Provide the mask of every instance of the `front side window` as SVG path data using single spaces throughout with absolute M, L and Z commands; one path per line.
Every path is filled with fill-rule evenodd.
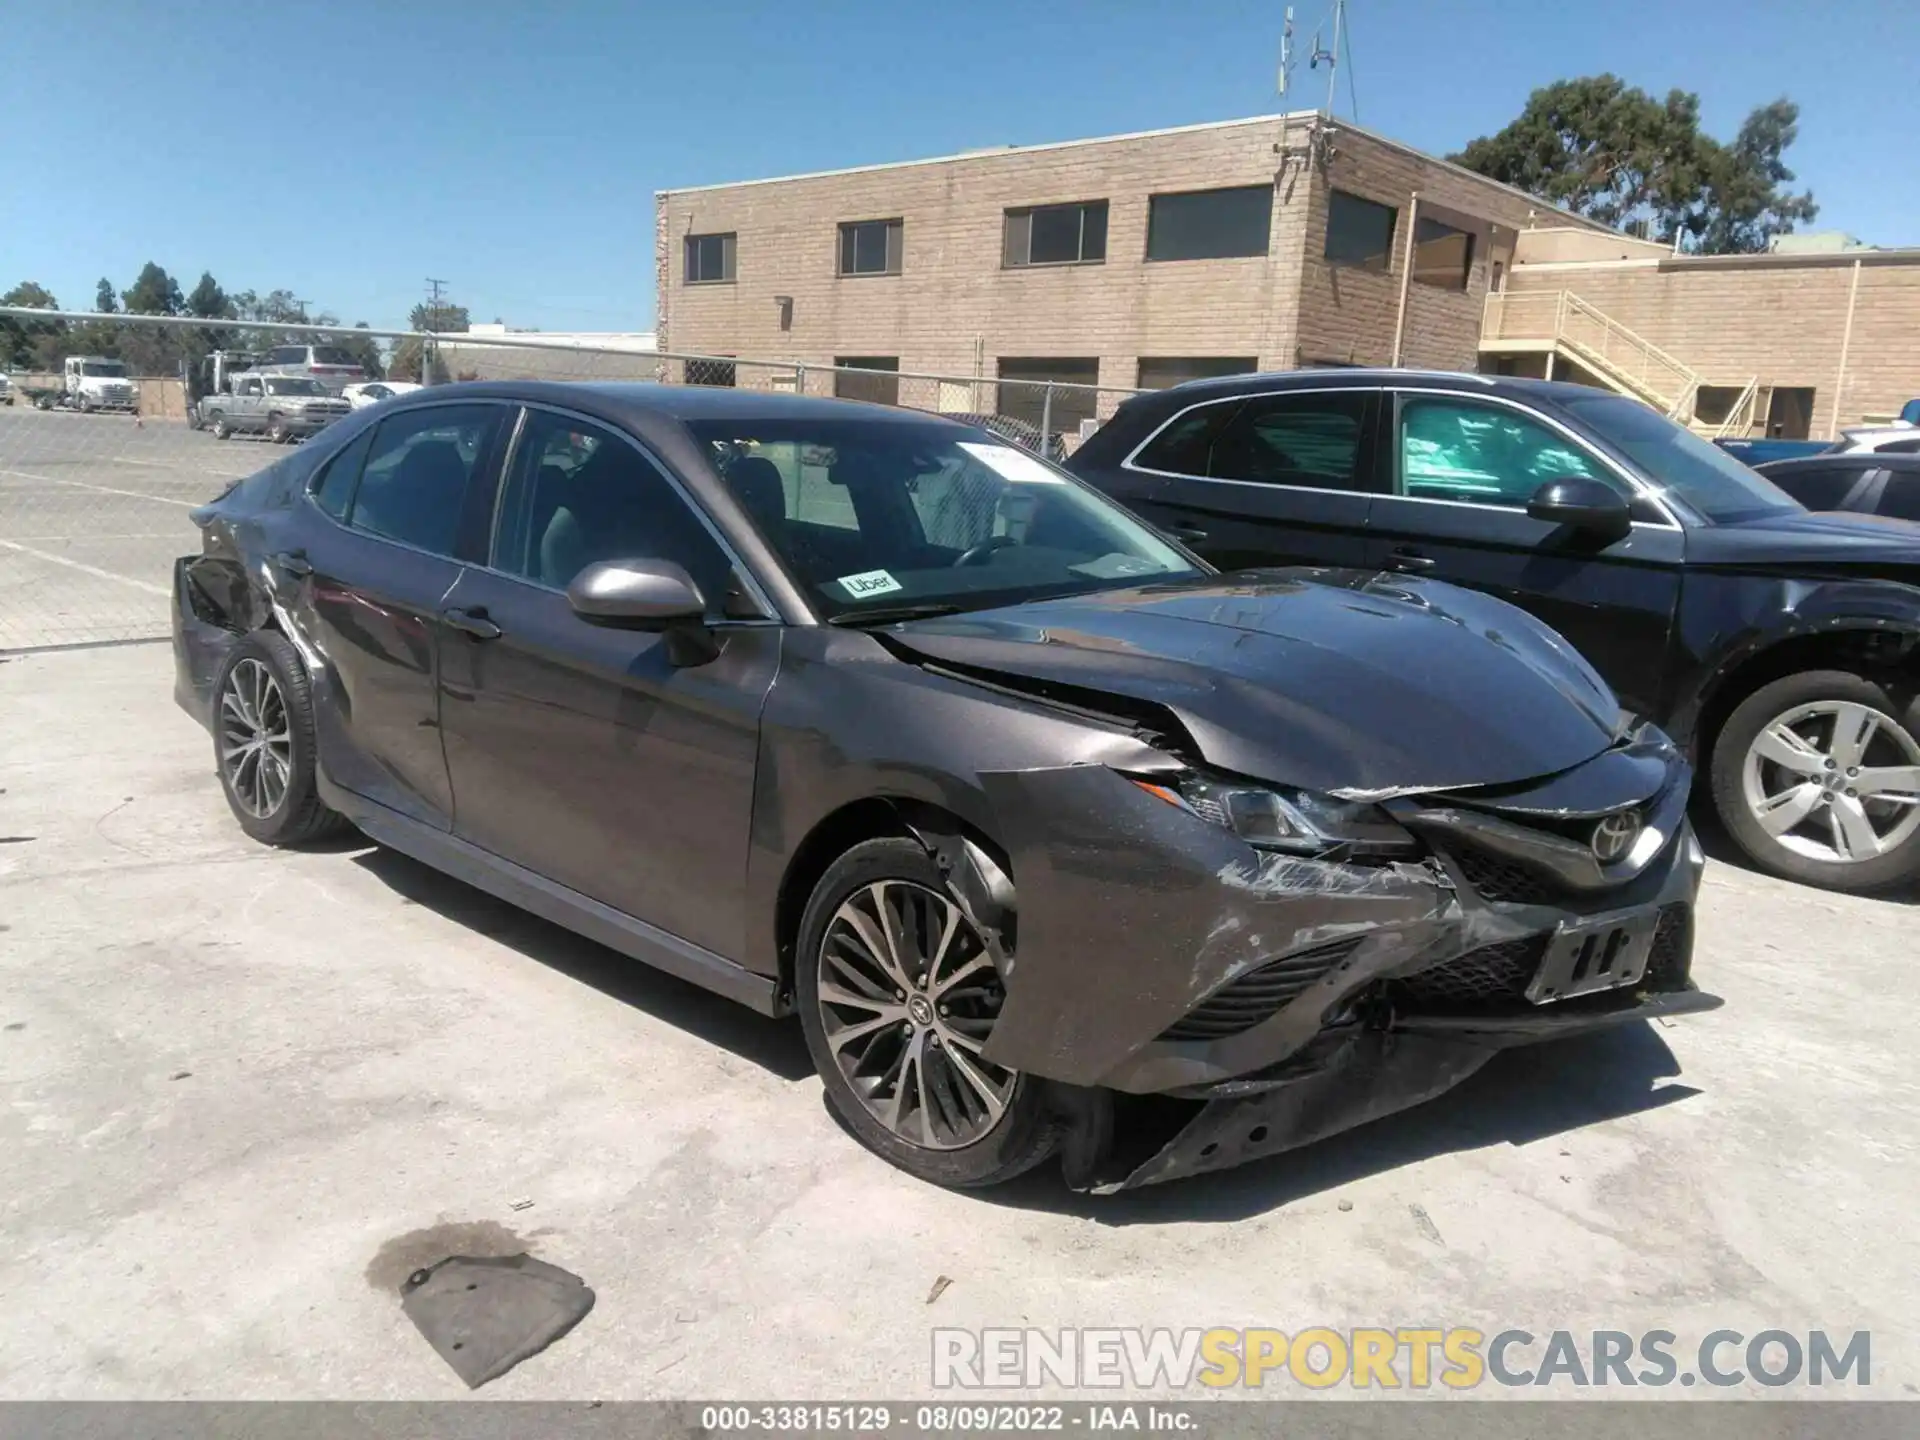
M 1348 392 L 1251 397 L 1213 441 L 1209 474 L 1214 478 L 1321 489 L 1366 489 L 1359 462 L 1368 398 L 1365 391 Z
M 736 236 L 733 232 L 686 236 L 684 272 L 686 284 L 732 282 L 736 277 Z
M 1171 261 L 1267 255 L 1270 235 L 1273 185 L 1264 185 L 1151 196 L 1146 260 Z
M 1338 190 L 1330 191 L 1324 258 L 1330 263 L 1384 272 L 1389 269 L 1393 234 L 1397 220 L 1396 208 Z
M 842 276 L 901 273 L 903 222 L 897 219 L 843 223 L 839 228 L 839 272 Z
M 469 480 L 482 462 L 493 433 L 505 409 L 494 405 L 455 405 L 409 410 L 379 424 L 348 513 L 348 521 L 353 527 L 439 555 L 450 555 L 455 548 Z
M 1474 253 L 1474 235 L 1428 217 L 1417 217 L 1415 226 L 1412 273 L 1412 281 L 1445 289 L 1466 290 Z
M 491 554 L 493 569 L 562 590 L 587 566 L 602 560 L 670 560 L 686 569 L 712 607 L 725 596 L 731 564 L 721 547 L 657 466 L 633 444 L 608 429 L 578 419 L 538 410 L 529 412 L 500 501 Z
M 1791 497 L 1723 449 L 1636 400 L 1599 390 L 1556 401 L 1556 407 L 1622 453 L 1664 492 L 1672 494 L 1708 523 L 1733 523 L 1772 514 L 1790 513 L 1801 508 Z
M 1591 478 L 1613 483 L 1593 457 L 1557 430 L 1506 407 L 1449 399 L 1408 398 L 1400 406 L 1397 493 L 1413 498 L 1455 500 L 1523 510 L 1544 482 L 1566 478 Z
M 1105 199 L 1069 204 L 1010 209 L 1004 213 L 1003 263 L 1007 268 L 1080 263 L 1103 263 L 1106 255 L 1108 203 Z
M 262 382 L 257 379 L 248 379 L 241 382 L 238 393 L 243 396 L 259 396 L 263 394 Z
M 315 396 L 327 394 L 326 390 L 317 380 L 301 377 L 268 379 L 265 383 L 268 394 L 279 396 Z
M 980 433 L 937 421 L 808 420 L 695 422 L 689 427 L 739 504 L 816 606 L 831 619 L 856 619 L 861 612 L 919 606 L 963 610 L 1199 574 L 1179 552 L 1089 488 L 1025 450 Z

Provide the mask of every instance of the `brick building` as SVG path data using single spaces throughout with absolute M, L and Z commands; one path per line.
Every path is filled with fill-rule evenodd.
M 1533 224 L 1586 225 L 1522 193 L 1351 125 L 1304 113 L 660 193 L 657 199 L 657 328 L 663 352 L 769 358 L 991 380 L 1049 379 L 1127 387 L 1162 385 L 1197 375 L 1325 363 L 1472 367 L 1487 289 L 1509 262 L 1518 232 Z M 970 386 L 959 386 L 938 408 L 975 409 Z
M 1625 389 L 1714 433 L 1829 439 L 1843 426 L 1893 416 L 1920 392 L 1920 249 L 1874 249 L 1836 237 L 1797 237 L 1773 253 L 1711 257 L 1672 255 L 1666 247 L 1615 235 L 1543 229 L 1523 235 L 1501 294 L 1489 304 L 1484 322 L 1482 368 L 1508 373 L 1551 374 Z M 1611 344 L 1613 364 L 1596 347 Z
M 1203 375 L 1334 363 L 1551 373 L 1629 392 L 1711 434 L 1816 435 L 1896 410 L 1920 392 L 1920 252 L 1803 243 L 1761 256 L 1684 257 L 1553 208 L 1531 196 L 1345 122 L 1302 113 L 658 193 L 656 222 L 657 332 L 662 353 L 786 361 L 788 369 L 667 363 L 670 378 L 791 387 L 794 364 L 901 373 L 802 380 L 809 388 L 953 411 L 990 410 L 1038 421 L 1038 380 L 1149 388 Z M 1112 410 L 1115 394 L 1058 393 L 1048 402 L 1054 430 Z M 906 380 L 913 373 L 974 381 Z

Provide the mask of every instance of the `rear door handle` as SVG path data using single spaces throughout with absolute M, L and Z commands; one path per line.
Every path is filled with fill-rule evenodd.
M 1387 567 L 1396 571 L 1423 571 L 1433 568 L 1437 562 L 1432 558 L 1411 547 L 1397 547 L 1389 553 Z
M 304 550 L 296 550 L 277 552 L 272 558 L 277 567 L 289 575 L 297 577 L 311 576 L 314 566 L 307 560 Z
M 499 638 L 505 632 L 489 619 L 484 608 L 475 607 L 470 609 L 450 608 L 442 612 L 442 619 L 452 627 L 478 640 L 491 640 Z

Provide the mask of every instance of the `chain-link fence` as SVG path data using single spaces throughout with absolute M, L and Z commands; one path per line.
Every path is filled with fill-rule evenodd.
M 161 638 L 167 633 L 172 560 L 200 546 L 188 512 L 277 458 L 268 445 L 295 443 L 398 388 L 482 380 L 629 381 L 716 386 L 847 399 L 927 410 L 978 424 L 1017 444 L 1063 458 L 1133 391 L 1038 378 L 946 376 L 802 362 L 658 353 L 635 340 L 591 344 L 547 339 L 532 333 L 436 335 L 254 322 L 0 309 L 0 525 L 0 651 Z

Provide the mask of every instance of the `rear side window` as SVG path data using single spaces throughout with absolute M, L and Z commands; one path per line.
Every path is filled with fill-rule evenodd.
M 1871 472 L 1870 467 L 1846 466 L 1796 468 L 1771 478 L 1806 508 L 1815 511 L 1829 511 L 1843 508 L 1847 498 Z
M 505 410 L 494 405 L 452 405 L 413 410 L 392 417 L 378 426 L 349 511 L 349 523 L 358 529 L 440 555 L 451 555 L 455 547 L 468 483 L 484 459 L 494 429 Z
M 316 504 L 326 513 L 336 519 L 344 521 L 374 436 L 374 427 L 369 427 L 327 463 L 312 486 L 312 494 Z
M 1194 407 L 1165 425 L 1140 452 L 1133 462 L 1136 467 L 1173 474 L 1206 477 L 1210 472 L 1212 446 L 1216 437 L 1238 410 L 1241 402 L 1236 400 Z
M 1210 475 L 1214 478 L 1322 489 L 1368 489 L 1361 475 L 1359 458 L 1368 398 L 1365 391 L 1350 392 L 1266 396 L 1249 399 L 1213 443 Z
M 1878 509 L 1878 514 L 1911 521 L 1920 521 L 1920 473 L 1908 471 L 1896 471 L 1888 474 Z

